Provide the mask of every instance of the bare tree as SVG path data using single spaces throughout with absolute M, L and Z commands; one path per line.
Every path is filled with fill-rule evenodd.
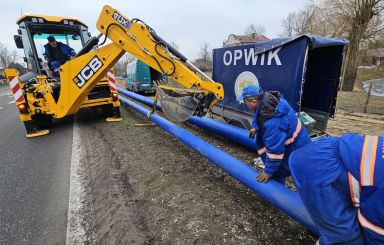
M 17 50 L 9 51 L 7 48 L 4 44 L 0 43 L 0 68 L 6 68 L 10 66 L 11 64 L 15 64 L 19 57 L 16 51 Z
M 316 5 L 313 1 L 307 2 L 306 6 L 298 11 L 290 14 L 284 19 L 282 23 L 284 34 L 289 36 L 309 33 L 332 37 L 343 37 L 349 39 L 349 54 L 346 63 L 346 71 L 342 90 L 348 91 L 352 91 L 356 79 L 357 71 L 357 67 L 359 60 L 359 49 L 361 41 L 374 40 L 384 36 L 383 10 L 384 4 L 384 0 L 326 0 Z
M 342 90 L 352 92 L 357 75 L 357 69 L 359 58 L 359 52 L 360 42 L 365 39 L 372 39 L 384 30 L 384 26 L 382 22 L 382 15 L 384 7 L 384 4 L 382 0 L 327 0 L 334 5 L 332 6 L 338 7 L 340 16 L 349 23 L 348 37 L 349 43 L 349 53 L 346 65 L 346 71 L 343 85 L 342 86 Z
M 283 34 L 280 36 L 284 36 L 291 37 L 297 34 L 295 31 L 294 27 L 296 18 L 296 13 L 290 13 L 285 19 L 284 18 L 282 22 L 283 30 Z
M 205 71 L 211 71 L 212 69 L 212 51 L 210 48 L 210 47 L 209 43 L 205 42 L 203 42 L 200 46 L 200 51 L 199 51 L 197 59 L 194 62 L 194 63 L 200 70 Z
M 320 14 L 321 10 L 320 7 L 314 4 L 313 0 L 307 1 L 306 5 L 301 9 L 296 12 L 291 13 L 282 21 L 283 33 L 286 36 L 291 36 L 300 35 L 308 33 L 315 33 L 319 34 L 321 27 L 324 23 L 319 23 L 318 19 L 320 18 Z
M 179 46 L 173 41 L 171 43 L 170 41 L 170 45 L 176 50 L 179 50 Z
M 114 69 L 114 71 L 117 76 L 122 76 L 126 75 L 126 68 L 128 63 L 132 62 L 132 61 L 136 58 L 128 53 L 127 53 L 115 64 Z
M 200 45 L 200 49 L 198 57 L 199 60 L 207 61 L 211 61 L 211 52 L 212 52 L 210 48 L 210 44 L 206 42 L 204 42 Z
M 265 34 L 265 27 L 263 25 L 253 24 L 253 23 L 249 25 L 246 29 L 244 33 L 246 35 L 261 35 Z

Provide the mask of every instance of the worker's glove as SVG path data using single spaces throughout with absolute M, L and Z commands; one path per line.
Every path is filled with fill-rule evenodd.
M 249 138 L 254 139 L 255 137 L 255 136 L 257 129 L 255 128 L 251 128 L 249 132 Z

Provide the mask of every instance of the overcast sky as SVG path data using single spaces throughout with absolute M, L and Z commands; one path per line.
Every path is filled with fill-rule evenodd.
M 167 42 L 175 42 L 178 46 L 180 52 L 190 59 L 196 58 L 200 45 L 204 42 L 208 42 L 211 48 L 221 47 L 224 40 L 231 34 L 243 34 L 245 30 L 251 23 L 263 25 L 266 29 L 266 36 L 270 38 L 277 37 L 282 31 L 281 22 L 288 14 L 304 6 L 306 0 L 178 0 L 132 0 L 128 1 L 120 0 L 33 0 L 1 0 L 2 10 L 0 24 L 0 42 L 4 44 L 11 50 L 16 49 L 13 39 L 17 29 L 16 20 L 23 14 L 29 13 L 75 17 L 87 24 L 92 34 L 97 35 L 95 26 L 102 7 L 107 4 L 118 10 L 130 19 L 139 18 L 149 25 Z

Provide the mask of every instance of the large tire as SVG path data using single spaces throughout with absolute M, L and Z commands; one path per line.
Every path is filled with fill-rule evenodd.
M 241 128 L 245 129 L 245 127 L 241 122 L 234 120 L 230 120 L 228 123 L 228 124 Z
M 227 123 L 231 125 L 239 127 L 245 129 L 250 130 L 252 126 L 250 125 L 249 121 L 243 118 L 240 118 L 236 119 L 231 119 L 227 120 Z

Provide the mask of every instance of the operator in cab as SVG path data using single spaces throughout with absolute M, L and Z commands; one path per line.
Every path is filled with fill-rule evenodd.
M 59 67 L 69 60 L 73 58 L 76 54 L 74 50 L 75 49 L 73 49 L 67 45 L 61 42 L 57 42 L 55 38 L 56 37 L 51 36 L 47 37 L 48 43 L 44 45 L 45 51 L 43 55 L 48 62 L 51 68 L 54 72 L 56 76 L 59 76 Z
M 328 244 L 347 245 L 384 244 L 384 136 L 362 136 L 355 134 L 349 133 L 338 137 L 328 137 L 315 141 L 296 151 L 292 154 L 289 160 L 292 175 L 303 203 L 317 227 L 321 238 L 315 243 L 319 245 Z
M 256 143 L 259 155 L 264 163 L 265 167 L 264 171 L 259 174 L 256 178 L 259 182 L 266 182 L 271 178 L 285 185 L 286 177 L 290 176 L 290 172 L 288 164 L 288 160 L 291 153 L 296 150 L 311 142 L 311 140 L 306 130 L 287 101 L 283 98 L 282 94 L 276 91 L 265 92 L 257 85 L 248 85 L 243 88 L 241 95 L 236 98 L 238 102 L 245 104 L 249 110 L 254 110 L 255 114 L 249 134 L 250 139 L 256 137 Z

